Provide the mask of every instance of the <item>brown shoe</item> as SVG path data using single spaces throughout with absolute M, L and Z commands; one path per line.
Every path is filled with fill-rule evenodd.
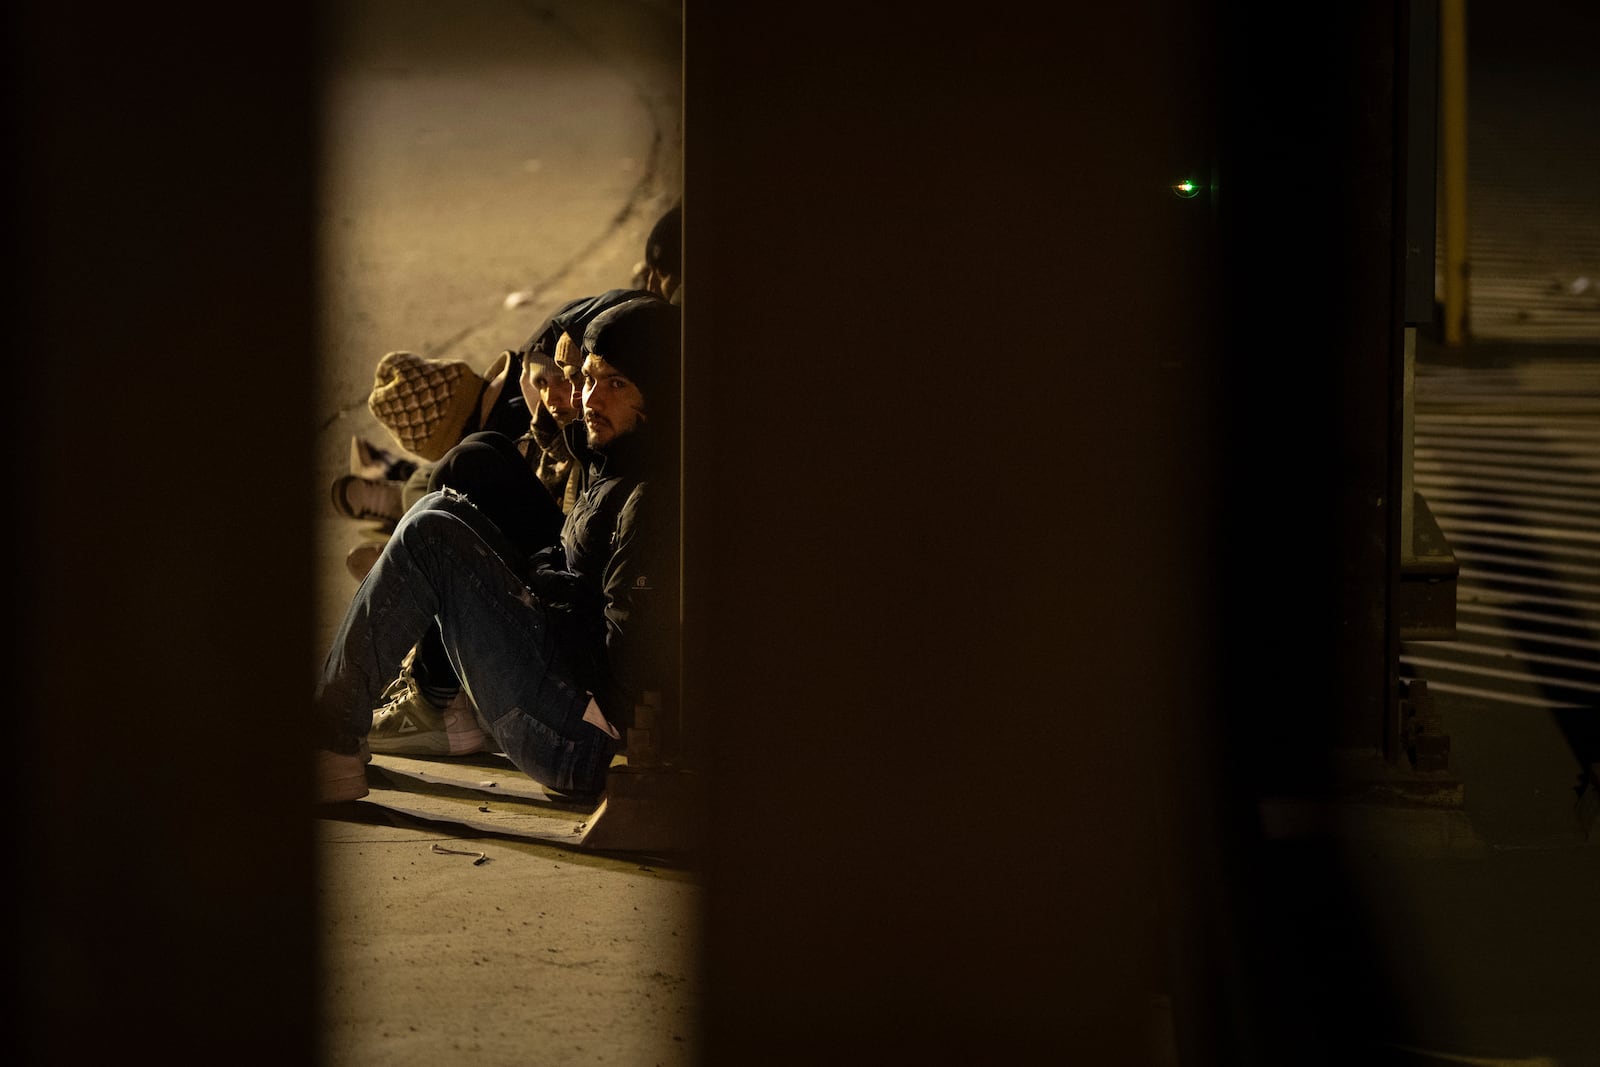
M 315 753 L 315 799 L 318 804 L 329 804 L 353 801 L 368 795 L 369 789 L 366 779 L 366 764 L 361 755 L 346 755 L 318 749 Z
M 384 543 L 376 541 L 363 541 L 351 549 L 345 559 L 348 571 L 358 583 L 363 582 L 383 551 Z

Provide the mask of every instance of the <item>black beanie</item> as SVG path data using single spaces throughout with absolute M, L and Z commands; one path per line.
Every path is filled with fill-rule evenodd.
M 582 343 L 586 329 L 592 320 L 606 310 L 636 298 L 652 295 L 647 289 L 611 289 L 599 295 L 580 298 L 566 302 L 542 325 L 525 346 L 525 351 L 538 351 L 549 357 L 554 357 L 557 343 L 562 333 L 569 333 L 575 342 Z
M 677 277 L 681 271 L 681 242 L 682 210 L 681 205 L 675 205 L 658 220 L 647 238 L 645 249 L 645 258 L 647 265 L 666 275 Z
M 633 299 L 604 311 L 589 323 L 582 345 L 584 352 L 602 359 L 639 387 L 644 396 L 645 411 L 652 416 L 669 416 L 678 404 L 681 348 L 681 308 L 657 297 L 648 296 Z

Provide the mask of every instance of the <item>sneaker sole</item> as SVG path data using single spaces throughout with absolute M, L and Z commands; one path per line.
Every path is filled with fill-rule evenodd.
M 357 521 L 369 521 L 378 523 L 390 530 L 397 524 L 401 516 L 360 510 L 351 505 L 345 494 L 346 487 L 354 482 L 367 480 L 355 475 L 346 475 L 337 477 L 330 487 L 331 502 L 335 511 L 342 516 Z
M 456 756 L 491 751 L 490 739 L 474 722 L 470 727 L 448 728 L 442 732 L 417 733 L 399 737 L 380 737 L 368 734 L 367 742 L 371 752 L 382 754 L 405 755 L 437 755 Z
M 397 737 L 382 737 L 369 734 L 367 740 L 371 752 L 381 754 L 414 755 L 453 755 L 450 736 L 445 732 L 431 731 L 415 733 Z
M 360 799 L 369 795 L 370 791 L 364 775 L 360 778 L 344 778 L 327 780 L 319 783 L 315 801 L 320 804 L 344 803 Z

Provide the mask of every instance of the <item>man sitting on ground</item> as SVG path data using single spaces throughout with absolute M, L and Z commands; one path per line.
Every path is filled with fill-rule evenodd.
M 364 745 L 378 700 L 403 658 L 434 623 L 463 686 L 502 750 L 521 771 L 555 791 L 597 797 L 638 705 L 673 699 L 676 688 L 679 309 L 656 296 L 625 302 L 593 319 L 583 336 L 583 395 L 589 482 L 562 526 L 560 544 L 527 558 L 470 499 L 448 488 L 428 495 L 402 519 L 346 612 L 324 665 L 315 695 L 316 795 L 320 802 L 349 801 L 366 795 Z

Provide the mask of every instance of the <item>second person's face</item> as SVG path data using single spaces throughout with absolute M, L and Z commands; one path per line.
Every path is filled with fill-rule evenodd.
M 558 369 L 567 379 L 572 387 L 573 401 L 575 405 L 581 404 L 581 394 L 583 387 L 582 363 L 583 358 L 579 344 L 568 334 L 564 332 L 559 339 L 554 352 L 553 359 Z
M 535 376 L 535 384 L 542 403 L 556 419 L 559 424 L 565 426 L 578 414 L 574 401 L 575 391 L 572 383 L 561 372 L 541 371 Z

